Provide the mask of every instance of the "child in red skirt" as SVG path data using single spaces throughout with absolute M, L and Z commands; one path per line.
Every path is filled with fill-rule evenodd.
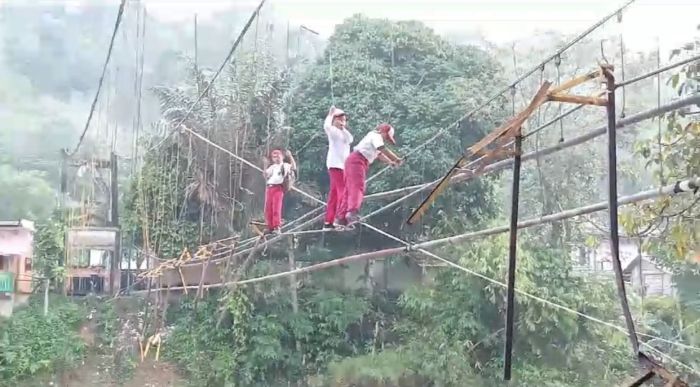
M 266 234 L 280 234 L 280 229 L 282 217 L 283 201 L 285 189 L 283 184 L 286 176 L 296 172 L 296 163 L 290 151 L 283 152 L 281 149 L 274 149 L 270 155 L 270 159 L 264 158 L 264 169 L 263 174 L 266 180 L 265 207 L 265 219 L 267 227 Z M 286 156 L 288 162 L 284 161 Z
M 402 160 L 390 150 L 385 147 L 385 141 L 395 145 L 394 129 L 390 124 L 382 123 L 369 133 L 354 147 L 354 151 L 349 155 L 345 162 L 344 171 L 345 190 L 338 214 L 337 214 L 334 226 L 338 228 L 350 228 L 360 220 L 359 213 L 364 196 L 367 173 L 370 164 L 377 158 L 392 166 L 401 166 Z
M 330 187 L 327 202 L 327 209 L 323 229 L 328 230 L 335 229 L 333 224 L 341 204 L 344 190 L 344 165 L 347 158 L 350 153 L 350 146 L 353 140 L 353 136 L 347 129 L 347 117 L 344 111 L 332 106 L 324 122 L 323 128 L 328 138 L 328 149 L 326 161 L 330 182 Z

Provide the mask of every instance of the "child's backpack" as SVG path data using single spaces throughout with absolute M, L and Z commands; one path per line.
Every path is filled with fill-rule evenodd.
M 287 192 L 291 191 L 294 186 L 295 179 L 296 178 L 295 173 L 295 172 L 290 166 L 289 173 L 284 167 L 283 170 L 285 171 L 284 174 L 282 185 L 285 192 Z

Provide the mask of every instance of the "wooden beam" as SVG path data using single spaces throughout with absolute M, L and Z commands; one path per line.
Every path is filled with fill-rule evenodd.
M 340 258 L 292 270 L 239 281 L 233 281 L 204 285 L 205 289 L 231 285 L 235 284 L 239 285 L 255 283 L 312 272 L 354 262 L 383 258 L 406 253 L 407 247 L 394 247 Z M 608 209 L 608 201 L 604 201 L 582 207 L 562 211 L 558 213 L 531 218 L 518 222 L 517 227 L 521 229 L 558 221 Z M 619 204 L 624 205 L 652 199 L 665 195 L 679 195 L 675 188 L 686 185 L 690 189 L 683 192 L 691 192 L 695 187 L 700 186 L 700 178 L 694 178 L 671 183 L 660 189 L 656 188 L 619 198 Z M 412 250 L 437 248 L 442 246 L 504 233 L 511 229 L 506 225 L 492 228 L 419 243 L 412 246 Z M 146 293 L 146 291 L 134 291 L 133 295 Z M 182 287 L 172 287 L 171 290 L 183 290 Z M 159 288 L 152 291 L 162 291 L 166 288 Z M 196 289 L 197 285 L 187 287 L 191 289 Z M 255 249 L 261 247 L 256 245 Z
M 561 92 L 570 90 L 570 89 L 586 82 L 593 79 L 599 78 L 601 75 L 600 69 L 596 69 L 586 74 L 572 79 L 565 82 L 554 88 L 550 92 L 550 94 L 557 94 Z
M 265 223 L 264 222 L 256 221 L 250 221 L 251 228 L 252 228 L 255 233 L 259 236 L 263 236 L 264 234 L 263 229 L 261 229 L 261 227 L 265 227 Z
M 628 387 L 637 387 L 641 386 L 648 381 L 652 379 L 655 375 L 656 374 L 652 371 L 647 371 L 642 375 L 634 380 L 631 384 L 628 385 Z
M 557 94 L 551 94 L 547 97 L 549 101 L 571 103 L 587 105 L 604 106 L 607 104 L 607 99 L 605 98 L 590 96 L 582 96 L 570 94 L 564 94 L 561 93 Z
M 523 123 L 527 120 L 534 111 L 537 108 L 547 101 L 548 92 L 552 82 L 545 81 L 540 87 L 528 106 L 514 117 L 509 120 L 504 124 L 491 132 L 475 144 L 468 148 L 468 156 L 478 153 L 482 149 L 510 130 L 514 127 L 521 127 Z
M 514 128 L 520 128 L 524 122 L 534 111 L 538 107 L 547 101 L 547 94 L 552 82 L 546 81 L 540 87 L 528 106 L 524 110 L 501 126 L 490 133 L 468 149 L 465 155 L 461 156 L 453 166 L 437 185 L 409 217 L 407 223 L 411 225 L 418 221 L 437 198 L 448 186 L 452 177 L 463 167 L 468 163 L 468 157 L 480 153 L 482 149 L 489 145 Z
M 689 385 L 669 371 L 662 365 L 656 361 L 652 359 L 645 354 L 639 351 L 638 356 L 639 364 L 648 369 L 648 371 L 655 374 L 661 378 L 666 382 L 665 386 L 670 387 L 689 387 Z

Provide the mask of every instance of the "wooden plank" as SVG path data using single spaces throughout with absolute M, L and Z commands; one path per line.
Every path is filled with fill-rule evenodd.
M 590 96 L 582 96 L 570 94 L 550 94 L 548 97 L 549 101 L 571 103 L 587 105 L 601 106 L 605 106 L 607 103 L 607 99 L 605 98 Z
M 408 225 L 413 225 L 422 217 L 429 207 L 436 199 L 449 185 L 451 178 L 458 172 L 459 168 L 464 167 L 467 163 L 467 157 L 462 156 L 442 179 L 410 216 L 407 221 Z
M 665 386 L 670 387 L 689 387 L 689 385 L 666 369 L 663 365 L 652 359 L 645 354 L 639 351 L 638 356 L 639 364 L 648 369 L 647 370 L 652 373 L 655 374 L 661 378 L 666 382 Z
M 514 127 L 521 127 L 523 123 L 527 120 L 534 111 L 537 108 L 547 101 L 549 87 L 551 86 L 551 82 L 545 81 L 541 86 L 527 107 L 500 127 L 494 130 L 468 149 L 468 156 L 475 154 Z
M 550 94 L 557 94 L 561 92 L 570 90 L 570 89 L 586 82 L 590 80 L 598 78 L 601 74 L 600 68 L 592 71 L 587 74 L 569 80 L 550 90 Z
M 647 371 L 642 375 L 634 380 L 631 384 L 628 385 L 628 387 L 637 387 L 641 386 L 648 381 L 652 379 L 655 375 L 656 374 L 652 371 Z
M 484 148 L 514 128 L 520 129 L 525 121 L 534 111 L 538 107 L 547 101 L 548 95 L 548 91 L 552 83 L 546 80 L 540 87 L 535 95 L 527 107 L 513 118 L 500 127 L 491 132 L 467 150 L 468 154 L 460 157 L 454 165 L 410 216 L 407 221 L 408 225 L 413 225 L 424 215 L 427 210 L 437 198 L 448 186 L 452 177 L 463 167 L 468 163 L 468 156 L 480 153 Z
M 255 233 L 259 236 L 263 236 L 265 234 L 264 233 L 261 228 L 261 227 L 265 227 L 265 223 L 264 222 L 256 221 L 250 221 L 251 228 L 252 228 Z
M 183 285 L 185 288 L 188 284 L 185 279 L 181 268 L 179 267 L 178 266 L 178 271 Z M 187 296 L 188 292 L 186 287 L 184 291 Z

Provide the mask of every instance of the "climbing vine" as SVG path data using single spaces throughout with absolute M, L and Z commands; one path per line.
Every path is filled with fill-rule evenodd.
M 188 163 L 183 151 L 175 145 L 147 155 L 138 176 L 133 179 L 126 201 L 126 214 L 123 224 L 128 236 L 133 234 L 135 243 L 159 257 L 168 258 L 177 257 L 187 247 L 191 249 L 201 241 L 199 237 L 200 233 L 199 215 L 203 206 L 197 201 L 191 199 L 186 190 L 189 180 Z M 208 225 L 203 225 L 204 231 L 208 230 Z

